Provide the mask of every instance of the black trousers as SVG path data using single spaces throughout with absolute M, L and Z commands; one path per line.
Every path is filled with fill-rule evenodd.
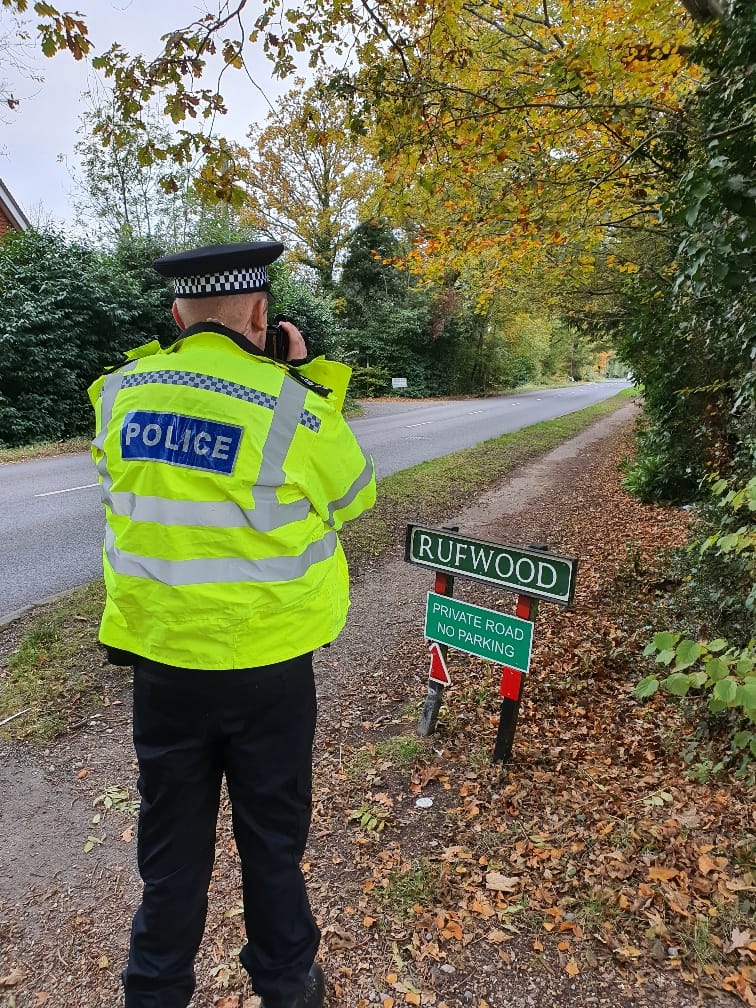
M 310 909 L 300 865 L 307 838 L 311 811 L 312 752 L 316 707 L 311 653 L 289 661 L 261 668 L 221 671 L 189 670 L 165 666 L 138 657 L 134 671 L 134 741 L 139 767 L 140 804 L 137 859 L 144 885 L 142 902 L 133 920 L 129 960 L 123 975 L 126 1008 L 187 1008 L 195 985 L 193 963 L 204 932 L 222 778 L 225 773 L 231 803 L 234 835 L 241 862 L 247 943 L 239 956 L 261 997 L 291 996 L 301 990 L 321 939 Z

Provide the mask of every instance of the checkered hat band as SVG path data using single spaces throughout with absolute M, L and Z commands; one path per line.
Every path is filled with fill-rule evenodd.
M 174 278 L 175 295 L 179 297 L 191 297 L 232 294 L 263 289 L 267 286 L 269 281 L 267 267 L 252 267 L 245 269 L 233 269 L 221 272 L 199 276 L 180 277 Z

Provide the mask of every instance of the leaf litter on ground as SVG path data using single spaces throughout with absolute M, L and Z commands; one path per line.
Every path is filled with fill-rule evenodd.
M 361 1008 L 432 1005 L 438 1008 L 586 1005 L 686 1008 L 704 1002 L 753 1006 L 756 953 L 753 804 L 740 782 L 723 773 L 704 783 L 689 779 L 680 741 L 690 729 L 681 707 L 658 695 L 643 703 L 632 692 L 642 673 L 642 650 L 654 631 L 667 552 L 685 542 L 689 511 L 639 505 L 620 488 L 618 462 L 630 449 L 629 431 L 616 431 L 561 473 L 558 500 L 541 501 L 518 519 L 519 541 L 546 542 L 581 561 L 573 610 L 541 604 L 511 763 L 491 764 L 499 713 L 498 672 L 492 664 L 454 651 L 449 656 L 451 679 L 435 736 L 420 740 L 414 732 L 424 695 L 429 658 L 421 627 L 376 656 L 378 675 L 345 667 L 337 649 L 321 658 L 320 677 L 331 676 L 341 688 L 323 690 L 316 755 L 312 829 L 304 871 L 323 938 L 320 956 L 329 977 L 328 1005 Z M 118 1004 L 118 976 L 136 893 L 133 876 L 119 870 L 95 872 L 88 894 L 38 894 L 56 919 L 56 951 L 0 906 L 0 939 L 9 967 L 0 978 L 0 1004 L 21 1008 L 42 1003 Z M 244 940 L 236 859 L 228 809 L 224 800 L 206 936 L 198 962 L 197 1007 L 254 1008 L 258 1002 L 236 959 Z M 461 591 L 467 601 L 512 612 L 515 597 L 469 581 Z M 122 781 L 108 775 L 108 784 L 130 788 L 130 757 L 124 756 Z M 391 585 L 386 586 L 386 620 L 391 619 Z M 117 819 L 113 845 L 129 824 Z M 416 808 L 418 797 L 433 798 L 432 807 Z M 28 967 L 34 954 L 39 965 L 35 979 Z

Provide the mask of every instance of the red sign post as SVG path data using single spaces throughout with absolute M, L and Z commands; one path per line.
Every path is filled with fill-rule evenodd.
M 503 666 L 499 693 L 502 699 L 497 737 L 494 750 L 493 759 L 507 762 L 511 757 L 515 732 L 519 714 L 520 704 L 524 687 L 524 674 L 518 670 Z M 534 622 L 537 614 L 538 600 L 526 595 L 519 595 L 515 615 L 520 618 Z

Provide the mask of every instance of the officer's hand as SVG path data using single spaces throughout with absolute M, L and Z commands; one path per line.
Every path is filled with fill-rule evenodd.
M 303 362 L 307 357 L 307 348 L 303 337 L 301 333 L 294 323 L 286 321 L 282 321 L 278 324 L 286 333 L 288 337 L 289 346 L 288 350 L 287 361 L 292 362 Z

